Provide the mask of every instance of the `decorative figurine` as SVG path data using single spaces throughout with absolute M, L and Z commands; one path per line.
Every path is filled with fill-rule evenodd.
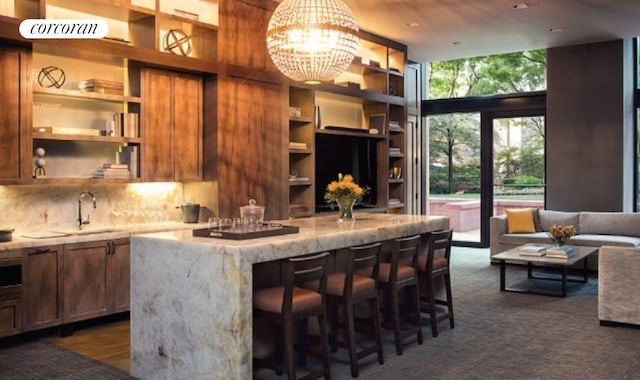
M 45 152 L 44 148 L 40 147 L 38 147 L 35 152 L 37 157 L 35 161 L 35 165 L 36 167 L 34 171 L 34 178 L 41 178 L 46 177 L 46 172 L 44 167 L 46 164 L 46 162 L 44 158 Z

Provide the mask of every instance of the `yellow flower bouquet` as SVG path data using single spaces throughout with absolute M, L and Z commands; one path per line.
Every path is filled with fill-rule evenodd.
M 353 207 L 356 201 L 361 201 L 362 199 L 369 189 L 365 187 L 364 188 L 355 183 L 352 175 L 348 174 L 344 175 L 340 173 L 338 176 L 338 181 L 333 181 L 327 185 L 326 191 L 323 198 L 329 203 L 336 202 L 340 210 L 339 215 L 339 220 L 353 219 Z
M 576 233 L 576 228 L 572 225 L 560 226 L 553 224 L 548 231 L 548 235 L 553 242 L 560 246 L 565 245 Z

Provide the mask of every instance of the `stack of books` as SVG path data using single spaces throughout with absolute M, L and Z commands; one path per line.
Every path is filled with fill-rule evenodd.
M 106 163 L 101 167 L 96 169 L 92 174 L 92 178 L 117 179 L 129 179 L 131 175 L 127 164 L 120 164 Z
M 548 248 L 546 251 L 546 256 L 549 258 L 559 258 L 566 259 L 571 257 L 575 254 L 573 248 L 568 246 L 557 246 L 559 247 Z
M 398 147 L 389 147 L 389 154 L 392 155 L 401 155 L 401 149 Z
M 302 142 L 289 142 L 289 149 L 298 149 L 303 150 L 308 148 L 306 143 Z
M 389 131 L 394 132 L 402 132 L 403 130 L 398 121 L 394 121 L 390 120 L 388 123 L 388 127 Z
M 531 245 L 527 245 L 520 248 L 519 251 L 520 256 L 535 256 L 540 257 L 545 255 L 546 253 L 547 248 L 543 246 Z
M 111 81 L 110 80 L 96 79 L 94 78 L 80 81 L 78 86 L 80 91 L 93 92 L 105 94 L 122 95 L 124 90 L 123 82 Z

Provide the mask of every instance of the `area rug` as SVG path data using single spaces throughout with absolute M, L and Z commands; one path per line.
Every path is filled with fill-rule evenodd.
M 35 380 L 39 379 L 56 380 L 88 380 L 107 380 L 132 379 L 128 373 L 65 349 L 42 341 L 34 341 L 0 348 L 0 380 Z

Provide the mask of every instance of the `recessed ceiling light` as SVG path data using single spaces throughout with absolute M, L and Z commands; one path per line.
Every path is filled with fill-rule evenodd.
M 529 5 L 525 3 L 520 3 L 512 5 L 512 8 L 515 9 L 519 10 L 520 9 L 525 9 L 529 7 Z
M 411 27 L 416 27 L 420 25 L 417 21 L 412 21 L 407 23 L 406 22 L 406 26 Z
M 551 28 L 550 27 L 549 32 L 556 33 L 563 32 L 563 29 L 561 28 Z

